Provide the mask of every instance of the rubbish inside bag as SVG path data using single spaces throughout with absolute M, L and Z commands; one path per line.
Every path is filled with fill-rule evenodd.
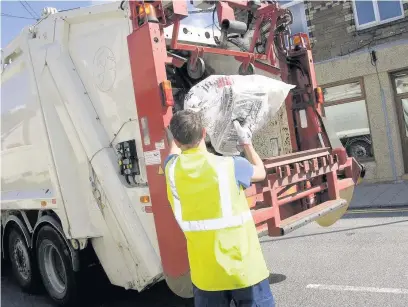
M 233 120 L 238 120 L 242 126 L 246 126 L 254 133 L 265 125 L 269 118 L 273 117 L 281 107 L 289 92 L 294 86 L 278 80 L 259 75 L 249 75 L 245 76 L 237 75 L 228 76 L 212 75 L 192 87 L 185 97 L 184 104 L 184 109 L 191 109 L 202 113 L 203 123 L 209 136 L 212 146 L 217 153 L 224 155 L 238 155 L 237 144 L 237 136 L 233 124 Z

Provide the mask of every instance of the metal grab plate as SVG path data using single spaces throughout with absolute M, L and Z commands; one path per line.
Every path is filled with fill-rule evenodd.
M 347 202 L 346 206 L 340 208 L 332 211 L 324 216 L 318 218 L 316 221 L 321 227 L 328 227 L 332 225 L 340 219 L 346 212 L 350 204 L 353 194 L 355 185 L 349 187 L 339 191 L 340 196 L 341 198 L 346 200 Z
M 346 207 L 348 203 L 345 199 L 338 199 L 336 200 L 330 200 L 309 209 L 301 212 L 286 219 L 280 222 L 279 227 L 281 231 L 281 235 L 284 235 L 313 221 L 324 216 L 325 215 L 330 213 L 343 207 Z

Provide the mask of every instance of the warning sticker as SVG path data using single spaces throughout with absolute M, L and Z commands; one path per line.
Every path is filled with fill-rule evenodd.
M 160 151 L 158 150 L 152 150 L 154 151 L 150 151 L 144 152 L 145 162 L 146 165 L 156 165 L 161 164 L 161 160 Z
M 162 140 L 160 141 L 155 143 L 155 147 L 157 150 L 161 150 L 165 149 L 165 145 L 164 140 Z

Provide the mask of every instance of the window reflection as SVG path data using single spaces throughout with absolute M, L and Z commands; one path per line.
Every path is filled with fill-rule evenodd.
M 351 98 L 362 97 L 362 91 L 359 80 L 351 83 L 334 86 L 325 88 L 323 90 L 325 101 L 326 102 L 330 102 L 342 100 Z
M 403 114 L 404 120 L 405 125 L 406 137 L 408 137 L 408 98 L 404 99 L 401 99 L 402 103 Z
M 397 75 L 396 76 L 394 80 L 395 80 L 395 85 L 397 93 L 397 94 L 408 93 L 408 73 L 402 73 Z
M 365 99 L 360 80 L 347 83 L 323 88 L 324 97 L 325 99 L 324 112 L 326 117 L 347 151 L 348 155 L 360 160 L 373 159 L 373 150 Z

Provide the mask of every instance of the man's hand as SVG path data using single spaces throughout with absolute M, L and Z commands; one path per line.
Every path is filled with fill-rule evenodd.
M 234 120 L 233 123 L 235 129 L 237 133 L 238 139 L 237 141 L 239 146 L 248 145 L 252 144 L 252 133 L 248 127 L 242 127 L 240 123 L 236 120 Z
M 252 134 L 251 130 L 247 127 L 242 127 L 240 123 L 236 120 L 234 120 L 233 123 L 235 129 L 237 133 L 238 138 L 237 141 L 237 148 L 239 152 L 245 151 L 245 147 L 252 145 Z
M 251 180 L 253 182 L 261 181 L 265 179 L 266 173 L 263 163 L 259 156 L 254 149 L 252 145 L 252 133 L 249 128 L 241 126 L 239 122 L 235 120 L 233 123 L 238 135 L 238 148 L 241 152 L 243 150 L 245 155 L 248 160 L 254 167 L 254 171 Z

